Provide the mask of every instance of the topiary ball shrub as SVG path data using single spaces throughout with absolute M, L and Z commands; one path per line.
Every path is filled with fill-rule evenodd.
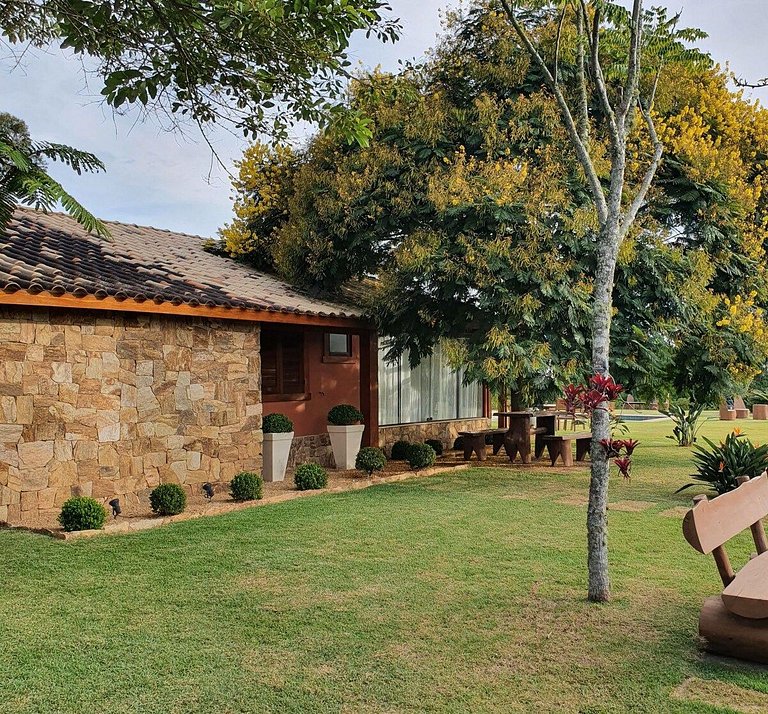
M 272 413 L 264 416 L 262 423 L 262 433 L 289 433 L 293 432 L 294 428 L 293 422 L 289 418 L 282 414 L 278 413 Z
M 374 447 L 364 447 L 358 452 L 355 463 L 356 469 L 366 472 L 370 478 L 375 471 L 381 471 L 384 467 L 386 463 L 386 457 L 384 453 L 380 448 Z
M 327 484 L 327 475 L 325 470 L 320 465 L 312 463 L 306 463 L 297 467 L 294 473 L 294 481 L 295 487 L 299 490 L 312 490 L 325 488 Z
M 393 444 L 391 451 L 391 459 L 398 461 L 406 461 L 408 457 L 408 451 L 411 445 L 410 442 L 403 440 L 399 440 Z
M 436 461 L 436 454 L 433 448 L 429 445 L 425 443 L 413 444 L 409 450 L 408 458 L 407 460 L 411 468 L 416 471 L 431 466 Z
M 153 511 L 159 515 L 164 516 L 170 516 L 182 513 L 186 509 L 187 497 L 185 491 L 180 485 L 172 483 L 165 483 L 154 488 L 150 494 L 150 504 Z
M 363 423 L 363 414 L 354 406 L 347 404 L 341 404 L 333 407 L 328 414 L 328 424 L 336 426 L 348 426 Z
M 90 497 L 75 497 L 68 499 L 63 505 L 57 520 L 64 530 L 68 532 L 96 529 L 101 529 L 104 525 L 106 518 L 106 511 L 102 504 Z
M 263 495 L 263 480 L 260 475 L 252 472 L 240 472 L 234 477 L 230 483 L 230 493 L 233 500 L 241 502 L 261 499 Z
M 453 444 L 453 450 L 459 451 L 463 450 L 464 446 L 464 438 L 460 436 L 455 439 L 455 440 Z
M 443 445 L 441 441 L 437 439 L 427 439 L 424 443 L 432 447 L 436 454 L 436 456 L 441 456 L 444 450 Z

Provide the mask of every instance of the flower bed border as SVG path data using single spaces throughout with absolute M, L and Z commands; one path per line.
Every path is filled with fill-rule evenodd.
M 211 503 L 203 512 L 186 512 L 174 516 L 156 517 L 127 518 L 109 523 L 102 529 L 67 532 L 57 529 L 43 528 L 20 525 L 2 526 L 12 530 L 21 530 L 40 534 L 64 541 L 80 540 L 97 536 L 132 533 L 161 527 L 172 523 L 206 517 L 210 517 L 321 494 L 336 493 L 363 489 L 371 486 L 430 476 L 468 469 L 473 464 L 461 463 L 457 464 L 444 464 L 417 472 L 407 471 L 381 476 L 367 477 L 351 480 L 347 483 L 323 489 L 304 491 L 295 490 L 264 497 L 263 499 L 241 503 L 233 502 Z

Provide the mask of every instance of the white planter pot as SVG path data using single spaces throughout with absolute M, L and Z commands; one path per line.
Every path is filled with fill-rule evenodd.
M 335 461 L 337 469 L 348 470 L 355 468 L 355 460 L 360 449 L 362 437 L 364 430 L 364 425 L 337 426 L 333 425 L 328 425 L 328 431 Z
M 263 478 L 265 482 L 283 481 L 286 469 L 294 433 L 267 433 L 263 435 Z

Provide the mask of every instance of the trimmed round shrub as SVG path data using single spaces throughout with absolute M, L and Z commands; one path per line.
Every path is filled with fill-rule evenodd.
M 66 500 L 58 517 L 58 522 L 66 532 L 96 529 L 101 529 L 104 525 L 107 514 L 105 509 L 101 503 L 91 497 L 74 497 Z
M 386 463 L 386 457 L 384 453 L 380 448 L 374 447 L 364 447 L 358 452 L 355 463 L 356 469 L 366 472 L 368 476 L 372 476 L 373 472 L 382 470 Z
M 150 492 L 150 502 L 152 510 L 159 515 L 164 516 L 170 516 L 182 513 L 186 509 L 187 497 L 185 491 L 179 484 L 171 483 L 160 484 Z
M 463 450 L 464 446 L 464 437 L 459 436 L 455 440 L 453 444 L 453 450 L 457 450 L 458 451 Z
M 251 472 L 244 471 L 237 474 L 230 483 L 230 493 L 233 499 L 241 502 L 261 499 L 263 494 L 263 480 L 261 475 Z
M 341 404 L 333 407 L 328 414 L 328 424 L 338 426 L 348 426 L 363 423 L 363 414 L 354 406 L 347 404 Z
M 327 484 L 327 475 L 325 470 L 320 465 L 312 463 L 305 463 L 297 467 L 294 473 L 294 481 L 295 487 L 299 490 L 312 490 L 325 488 Z
M 399 440 L 393 444 L 391 451 L 391 460 L 406 461 L 408 457 L 408 451 L 411 445 L 410 442 L 403 440 Z
M 412 445 L 409 451 L 407 460 L 411 468 L 416 471 L 431 466 L 436 461 L 436 454 L 434 449 L 429 445 L 425 443 L 418 443 Z
M 282 414 L 278 413 L 271 413 L 264 416 L 262 423 L 262 433 L 288 433 L 293 432 L 294 428 L 293 422 L 289 418 Z
M 424 443 L 432 447 L 436 454 L 436 456 L 441 456 L 444 450 L 443 445 L 441 441 L 437 439 L 427 439 Z

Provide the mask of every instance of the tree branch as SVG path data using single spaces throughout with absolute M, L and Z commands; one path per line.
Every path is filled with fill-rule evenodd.
M 587 77 L 585 63 L 585 43 L 586 39 L 584 31 L 584 20 L 581 8 L 577 7 L 576 12 L 577 46 L 577 59 L 579 94 L 579 134 L 582 141 L 588 148 L 590 131 L 588 103 Z
M 600 180 L 597 174 L 586 146 L 582 140 L 567 102 L 559 86 L 552 75 L 542 57 L 533 44 L 526 31 L 521 25 L 509 0 L 501 0 L 502 6 L 515 31 L 531 58 L 541 70 L 548 86 L 553 93 L 558 104 L 569 137 L 587 178 L 595 202 L 599 220 L 602 225 L 606 221 L 608 213 L 606 200 Z
M 637 101 L 640 72 L 640 51 L 642 35 L 642 0 L 634 0 L 632 15 L 631 34 L 627 78 L 622 101 L 619 111 L 620 123 L 624 123 L 630 111 Z
M 648 129 L 654 148 L 653 157 L 633 200 L 625 212 L 621 224 L 620 239 L 623 240 L 636 217 L 647 195 L 660 164 L 663 153 L 663 146 L 658 137 L 650 109 L 643 106 L 642 102 L 638 100 L 637 104 Z
M 591 47 L 591 61 L 595 82 L 600 100 L 608 122 L 612 141 L 618 146 L 620 140 L 619 131 L 616 122 L 616 116 L 608 95 L 607 87 L 603 73 L 599 57 L 599 40 L 600 18 L 599 9 L 596 8 L 592 20 L 592 27 L 590 49 Z M 585 0 L 580 0 L 583 14 L 588 18 L 588 14 Z

